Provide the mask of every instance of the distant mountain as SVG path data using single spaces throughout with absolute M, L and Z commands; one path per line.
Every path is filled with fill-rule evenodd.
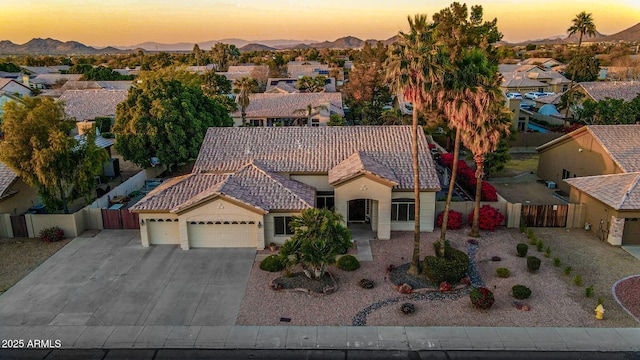
M 582 41 L 591 42 L 595 41 L 602 42 L 615 42 L 620 41 L 629 42 L 640 41 L 640 23 L 614 34 L 610 35 L 604 35 L 596 31 L 596 36 L 587 36 L 583 37 Z M 534 44 L 538 45 L 545 44 L 561 44 L 578 43 L 579 39 L 579 34 L 574 34 L 571 36 L 558 36 L 550 38 L 537 40 L 530 40 L 509 45 L 521 45 Z
M 364 45 L 364 41 L 358 38 L 350 36 L 346 36 L 348 37 L 343 37 L 336 40 L 332 42 L 326 41 L 318 43 L 308 44 L 312 47 L 320 49 L 324 48 L 339 49 L 355 49 L 360 48 Z
M 627 42 L 640 41 L 640 23 L 639 23 L 629 28 L 619 32 L 612 35 L 606 36 L 597 40 L 604 41 L 625 41 Z
M 0 54 L 7 55 L 23 55 L 27 54 L 38 55 L 44 54 L 49 55 L 82 54 L 127 53 L 128 52 L 111 47 L 101 48 L 96 48 L 82 44 L 78 42 L 74 41 L 61 42 L 61 41 L 49 38 L 45 39 L 35 38 L 22 45 L 15 44 L 8 40 L 0 41 Z
M 276 49 L 290 48 L 293 45 L 316 42 L 315 40 L 293 40 L 287 39 L 265 40 L 251 40 L 251 41 L 235 38 L 225 38 L 227 39 L 211 40 L 197 43 L 199 47 L 203 50 L 209 50 L 218 43 L 222 43 L 236 46 L 236 47 L 241 48 L 250 44 L 257 44 L 267 46 Z M 126 47 L 118 47 L 122 49 L 137 48 L 141 48 L 148 51 L 192 51 L 194 46 L 196 43 L 185 43 L 187 42 L 169 44 L 153 42 L 146 42 Z
M 239 50 L 241 52 L 262 51 L 269 51 L 276 50 L 275 48 L 260 44 L 253 43 L 240 47 Z

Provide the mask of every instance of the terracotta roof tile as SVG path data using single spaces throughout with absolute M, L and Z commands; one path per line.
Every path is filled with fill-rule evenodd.
M 411 126 L 349 126 L 345 127 L 253 127 L 209 128 L 194 167 L 193 172 L 235 172 L 250 161 L 259 161 L 276 173 L 328 174 L 330 170 L 356 152 L 361 151 L 380 165 L 392 170 L 398 182 L 397 189 L 413 189 L 413 174 L 411 150 Z M 419 161 L 421 172 L 421 189 L 439 189 L 440 185 L 425 137 L 419 137 Z
M 128 90 L 106 90 L 100 89 L 98 90 L 67 90 L 60 96 L 59 100 L 65 102 L 65 111 L 70 117 L 74 117 L 77 121 L 92 120 L 96 117 L 107 116 L 115 116 L 116 108 L 117 104 L 125 100 L 128 94 Z
M 632 172 L 634 173 L 581 177 L 565 179 L 567 183 L 585 193 L 618 210 L 640 210 L 640 172 Z

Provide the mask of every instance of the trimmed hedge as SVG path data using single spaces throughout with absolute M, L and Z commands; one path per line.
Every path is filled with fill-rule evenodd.
M 345 255 L 341 257 L 337 260 L 336 266 L 340 269 L 346 271 L 353 271 L 357 270 L 360 266 L 360 264 L 358 260 L 355 256 L 351 255 Z
M 510 276 L 510 269 L 501 267 L 496 269 L 497 276 L 500 278 L 509 278 Z
M 529 298 L 531 294 L 531 290 L 527 287 L 523 285 L 516 285 L 512 287 L 512 292 L 513 296 L 517 299 L 525 299 Z
M 527 268 L 530 272 L 534 272 L 538 270 L 540 268 L 541 260 L 538 258 L 534 256 L 528 256 L 527 259 Z
M 274 254 L 268 256 L 261 261 L 259 266 L 261 270 L 272 272 L 276 272 L 284 270 L 285 264 L 281 257 L 278 255 Z
M 484 287 L 480 287 L 478 288 L 473 288 L 469 293 L 469 295 L 471 302 L 477 309 L 484 310 L 491 308 L 494 303 L 495 299 L 493 293 L 488 289 Z
M 516 248 L 517 252 L 517 256 L 522 257 L 526 257 L 528 250 L 528 245 L 524 243 L 519 243 Z
M 445 242 L 445 257 L 433 256 L 426 256 L 423 265 L 423 272 L 429 281 L 435 284 L 439 284 L 445 281 L 452 284 L 459 283 L 462 278 L 466 276 L 470 266 L 470 260 L 468 256 L 465 252 L 452 248 Z

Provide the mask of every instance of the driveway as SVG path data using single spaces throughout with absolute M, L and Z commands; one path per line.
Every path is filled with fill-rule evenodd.
M 249 274 L 254 261 L 256 250 L 241 248 L 180 250 L 179 246 L 164 245 L 143 248 L 140 243 L 139 232 L 134 230 L 104 230 L 92 238 L 76 238 L 0 297 L 0 324 L 28 326 L 32 325 L 141 326 L 169 325 L 174 326 L 234 326 L 244 294 Z

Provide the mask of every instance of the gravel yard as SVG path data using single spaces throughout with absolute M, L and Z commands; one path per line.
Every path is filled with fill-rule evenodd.
M 489 311 L 481 312 L 472 307 L 466 294 L 457 299 L 427 300 L 434 297 L 421 295 L 416 299 L 409 295 L 403 295 L 393 289 L 386 277 L 386 266 L 406 264 L 411 253 L 412 232 L 392 232 L 392 240 L 371 241 L 374 262 L 362 262 L 360 269 L 354 272 L 345 272 L 333 267 L 329 270 L 338 280 L 339 290 L 334 294 L 322 296 L 293 292 L 276 292 L 267 287 L 270 280 L 282 274 L 260 271 L 258 261 L 253 266 L 244 300 L 236 323 L 240 325 L 351 326 L 355 316 L 364 309 L 375 304 L 374 309 L 366 317 L 366 325 L 447 326 L 636 327 L 640 324 L 622 309 L 613 298 L 611 289 L 616 281 L 630 275 L 640 274 L 640 261 L 619 248 L 602 243 L 594 236 L 580 229 L 535 228 L 534 233 L 552 249 L 551 257 L 547 258 L 533 246 L 529 246 L 529 254 L 542 258 L 542 266 L 537 273 L 531 274 L 526 269 L 526 260 L 516 256 L 516 244 L 520 242 L 528 243 L 527 238 L 516 229 L 501 229 L 493 233 L 483 231 L 475 258 L 482 279 L 495 294 L 496 302 Z M 531 298 L 521 301 L 532 308 L 527 312 L 516 309 L 510 287 L 517 284 L 525 285 L 532 290 Z M 446 232 L 453 246 L 467 251 L 468 229 Z M 422 235 L 422 256 L 433 253 L 432 243 L 438 239 L 438 230 Z M 604 299 L 605 321 L 595 320 L 594 311 L 598 296 Z M 415 302 L 416 314 L 404 315 L 400 312 L 400 304 L 407 301 Z M 358 283 L 363 277 L 376 281 L 376 288 L 369 290 L 361 288 Z M 511 277 L 504 279 L 496 277 L 496 267 L 505 267 L 511 269 Z M 583 278 L 583 287 L 573 285 L 573 277 L 578 274 Z M 585 297 L 585 286 L 594 286 L 594 297 Z M 562 269 L 569 264 L 574 269 L 569 277 L 564 275 Z M 552 257 L 558 257 L 563 262 L 560 267 L 553 266 Z M 498 262 L 491 261 L 491 256 L 499 256 L 503 259 Z M 636 289 L 627 296 L 640 296 Z M 288 318 L 291 322 L 283 322 L 280 318 Z

